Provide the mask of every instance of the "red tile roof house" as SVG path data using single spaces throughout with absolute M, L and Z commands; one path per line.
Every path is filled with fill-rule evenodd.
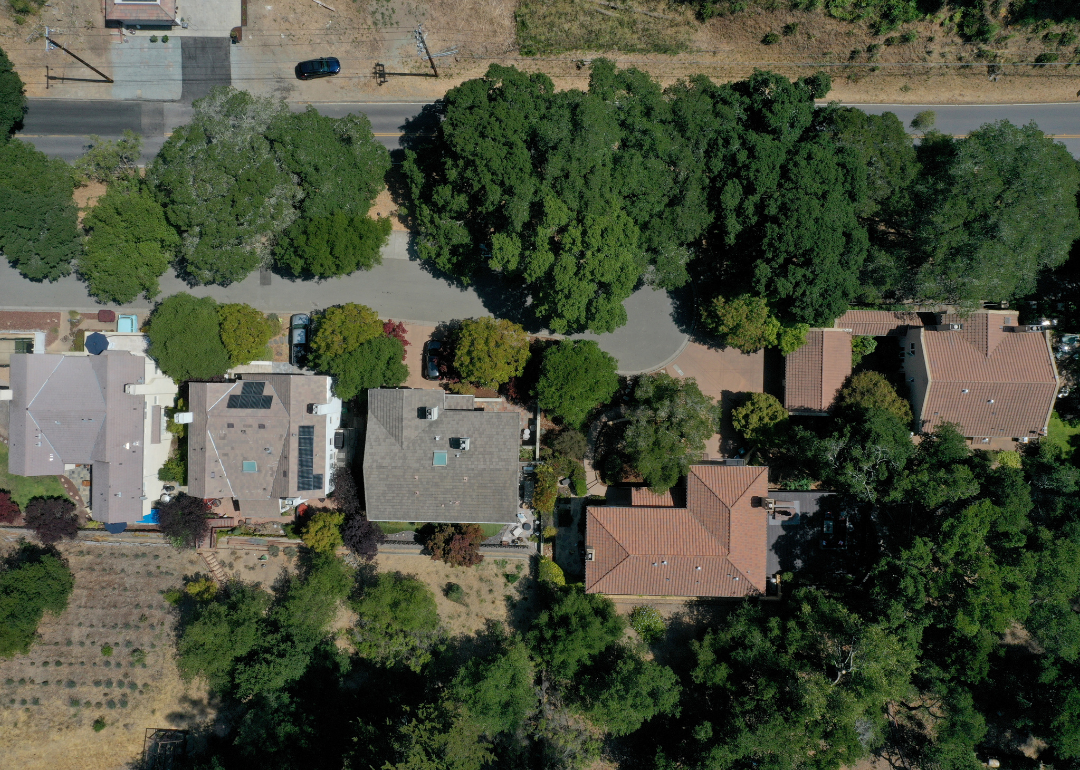
M 656 496 L 646 490 L 635 490 L 630 507 L 590 507 L 587 513 L 585 590 L 589 593 L 637 596 L 721 597 L 738 598 L 765 594 L 767 575 L 767 511 L 758 500 L 768 496 L 768 468 L 704 463 L 691 466 L 686 482 L 686 505 L 677 505 L 671 495 Z
M 953 314 L 942 314 L 935 325 L 909 328 L 904 339 L 904 370 L 910 389 L 916 424 L 923 432 L 947 422 L 958 424 L 962 434 L 975 445 L 988 444 L 995 440 L 1026 442 L 1045 433 L 1060 384 L 1048 331 L 1040 326 L 1020 326 L 1014 313 L 1007 311 L 983 311 L 964 317 Z
M 835 400 L 839 391 L 852 372 L 852 334 L 844 329 L 812 329 L 808 332 L 806 344 L 785 358 L 785 391 L 784 406 L 790 413 L 806 415 L 825 416 Z

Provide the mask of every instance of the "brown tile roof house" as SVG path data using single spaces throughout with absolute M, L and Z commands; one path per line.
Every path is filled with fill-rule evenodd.
M 742 597 L 763 594 L 766 590 L 767 513 L 754 499 L 768 496 L 768 468 L 705 463 L 691 466 L 686 485 L 687 503 L 686 507 L 642 506 L 588 508 L 585 545 L 593 558 L 586 561 L 586 592 L 614 595 Z
M 905 339 L 905 373 L 908 379 L 916 421 L 921 430 L 930 430 L 944 422 L 956 423 L 965 437 L 984 443 L 996 438 L 1025 440 L 1045 433 L 1059 385 L 1048 333 L 1040 327 L 1018 326 L 1015 314 L 1007 311 L 983 311 L 966 317 L 945 314 L 938 325 L 910 329 Z
M 11 357 L 11 399 L 9 472 L 22 476 L 62 475 L 66 465 L 92 465 L 91 508 L 95 519 L 104 523 L 137 522 L 148 510 L 147 498 L 157 490 L 148 490 L 144 481 L 144 452 L 152 431 L 146 390 L 148 359 L 125 351 L 108 350 L 99 355 L 16 354 Z M 156 392 L 175 393 L 175 386 L 167 380 L 168 387 L 159 386 Z
M 825 415 L 828 411 L 852 369 L 852 334 L 840 329 L 812 329 L 808 332 L 806 344 L 785 358 L 785 393 L 784 406 L 789 412 L 812 415 Z
M 921 326 L 925 323 L 918 312 L 900 312 L 869 310 L 849 310 L 834 323 L 834 328 L 846 330 L 856 336 L 904 336 L 907 332 L 908 327 Z
M 518 412 L 497 412 L 480 409 L 472 396 L 449 395 L 438 389 L 374 389 L 368 391 L 368 417 L 363 469 L 367 516 L 374 521 L 489 523 L 508 523 L 514 521 L 519 501 L 519 478 L 520 418 Z
M 176 15 L 176 0 L 105 0 L 105 21 L 108 26 L 122 25 L 129 26 L 139 25 L 154 26 L 174 26 Z
M 188 494 L 205 498 L 233 498 L 240 501 L 240 514 L 271 515 L 305 499 L 325 496 L 332 490 L 331 478 L 336 459 L 333 437 L 340 420 L 341 401 L 331 396 L 329 377 L 279 374 L 244 374 L 242 380 L 219 383 L 189 383 L 189 404 L 193 419 L 188 431 Z M 311 405 L 326 405 L 324 414 L 311 413 Z

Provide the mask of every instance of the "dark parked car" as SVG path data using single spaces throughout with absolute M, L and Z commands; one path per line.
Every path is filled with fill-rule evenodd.
M 847 516 L 828 512 L 824 516 L 822 539 L 821 542 L 822 548 L 841 549 L 846 549 L 849 535 L 849 522 Z
M 438 363 L 438 358 L 432 351 L 442 350 L 440 341 L 429 341 L 425 345 L 423 368 L 423 375 L 426 379 L 433 380 L 439 380 L 440 374 Z
M 300 367 L 306 358 L 310 323 L 310 317 L 306 314 L 296 314 L 291 317 L 290 328 L 290 363 Z
M 299 79 L 304 80 L 335 75 L 340 72 L 340 64 L 338 59 L 333 57 L 322 57 L 320 58 L 301 62 L 297 64 L 295 69 L 296 75 Z

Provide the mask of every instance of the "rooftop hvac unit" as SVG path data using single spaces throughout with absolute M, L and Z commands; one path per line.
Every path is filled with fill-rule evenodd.
M 439 407 L 429 407 L 431 408 L 423 407 L 422 410 L 423 419 L 430 420 L 437 420 L 439 413 Z
M 450 447 L 455 450 L 466 451 L 470 449 L 470 438 L 466 437 L 451 437 L 449 440 Z
M 764 508 L 768 510 L 774 510 L 776 506 L 776 502 L 775 499 L 767 497 L 758 498 L 760 507 Z
M 595 561 L 595 550 L 592 548 L 587 548 L 585 558 L 586 561 Z

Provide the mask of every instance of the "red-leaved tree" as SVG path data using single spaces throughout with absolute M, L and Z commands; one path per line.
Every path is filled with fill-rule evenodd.
M 442 561 L 452 566 L 473 566 L 483 561 L 483 555 L 479 553 L 479 548 L 485 537 L 482 528 L 476 524 L 446 524 L 435 526 L 423 544 L 431 551 L 433 560 Z
M 375 523 L 368 521 L 363 513 L 359 513 L 347 519 L 341 529 L 341 533 L 345 546 L 359 558 L 369 562 L 373 560 L 378 554 L 378 545 L 385 541 L 385 536 L 381 529 Z
M 383 323 L 383 331 L 386 336 L 392 337 L 398 340 L 402 343 L 403 347 L 407 347 L 411 344 L 406 337 L 406 331 L 404 323 L 399 321 L 395 323 L 391 318 Z M 404 351 L 403 353 L 403 361 L 404 359 Z
M 0 490 L 0 523 L 7 524 L 15 523 L 21 513 L 21 510 L 11 497 L 10 493 L 6 491 Z
M 203 499 L 181 493 L 174 497 L 169 502 L 158 505 L 159 514 L 158 526 L 163 535 L 170 539 L 177 548 L 193 548 L 206 537 L 209 531 L 207 502 Z
M 65 498 L 50 497 L 48 498 L 34 498 L 28 504 L 24 516 L 25 525 L 35 533 L 43 544 L 52 544 L 66 538 L 70 539 L 76 536 L 78 529 L 78 522 L 73 501 Z

